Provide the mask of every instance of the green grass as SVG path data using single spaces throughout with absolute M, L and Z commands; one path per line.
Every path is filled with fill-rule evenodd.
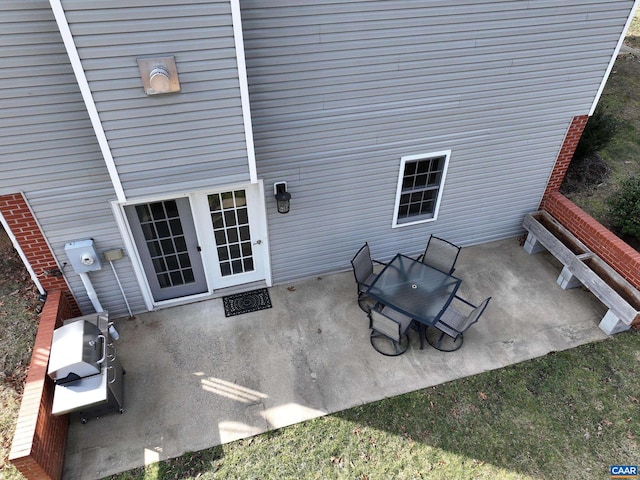
M 405 479 L 424 478 L 447 479 L 565 479 L 608 478 L 608 467 L 613 464 L 638 464 L 640 457 L 640 347 L 640 333 L 626 332 L 602 341 L 427 389 L 394 397 L 267 433 L 114 476 L 110 480 L 217 478 L 258 479 Z

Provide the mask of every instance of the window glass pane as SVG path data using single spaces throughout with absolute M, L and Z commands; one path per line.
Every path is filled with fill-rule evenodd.
M 145 240 L 152 240 L 157 238 L 155 230 L 153 226 L 153 224 L 149 223 L 145 224 L 142 224 L 141 226 Z
M 243 265 L 242 260 L 233 260 L 232 263 L 232 269 L 234 274 L 241 273 L 243 273 Z
M 187 269 L 182 271 L 184 279 L 185 284 L 186 283 L 191 283 L 195 282 L 194 274 L 193 273 L 192 269 Z
M 230 262 L 222 262 L 220 263 L 221 275 L 223 276 L 227 276 L 231 274 L 231 267 Z
M 251 242 L 244 242 L 246 243 L 242 243 L 242 255 L 246 257 L 252 255 Z
M 405 170 L 404 174 L 405 176 L 414 175 L 416 172 L 417 167 L 417 163 L 415 162 L 406 162 L 405 165 Z
M 225 211 L 224 214 L 225 223 L 226 227 L 235 226 L 236 224 L 235 210 L 231 210 L 229 211 Z
M 163 240 L 160 242 L 162 247 L 163 254 L 166 255 L 170 254 L 175 253 L 175 249 L 173 243 L 174 242 L 170 239 L 166 240 Z
M 188 254 L 184 253 L 178 256 L 180 265 L 180 268 L 187 268 L 191 267 L 191 264 L 190 259 Z
M 149 250 L 150 256 L 154 257 L 157 256 L 161 255 L 161 252 L 159 242 L 155 241 L 149 241 L 151 242 L 147 242 L 147 245 Z
M 246 194 L 244 190 L 234 191 L 234 193 L 236 201 L 236 207 L 239 207 L 246 206 Z
M 151 220 L 151 214 L 147 205 L 139 205 L 135 207 L 140 222 L 147 222 Z
M 224 226 L 223 218 L 221 213 L 213 213 L 211 214 L 212 224 L 214 229 L 223 228 Z
M 157 275 L 158 282 L 160 287 L 163 288 L 170 287 L 171 285 L 169 277 L 169 275 L 165 273 L 166 274 L 163 274 Z
M 184 236 L 178 236 L 174 238 L 174 242 L 176 249 L 177 252 L 183 252 L 187 251 L 186 241 Z
M 175 270 L 179 268 L 178 257 L 174 255 L 170 255 L 172 256 L 167 256 L 165 259 L 167 266 L 168 270 Z
M 179 217 L 179 215 L 176 201 L 171 201 L 163 202 L 166 211 L 167 217 L 171 218 L 175 218 Z
M 228 242 L 230 243 L 234 243 L 238 242 L 238 232 L 237 228 L 232 228 L 227 231 Z
M 224 230 L 218 230 L 214 232 L 214 233 L 216 244 L 219 246 L 224 245 L 227 243 L 225 234 Z
M 170 235 L 169 226 L 168 222 L 164 221 L 160 221 L 155 223 L 158 234 L 158 236 L 162 238 L 165 237 L 169 237 Z
M 254 271 L 253 260 L 252 258 L 247 258 L 243 260 L 244 266 L 244 270 L 247 271 Z
M 153 266 L 156 273 L 160 273 L 165 271 L 167 270 L 166 265 L 163 258 L 159 256 L 159 258 L 152 259 Z
M 239 244 L 231 244 L 233 245 L 229 245 L 229 249 L 231 257 L 232 258 L 238 258 L 241 256 L 240 253 L 240 248 Z
M 226 260 L 230 259 L 229 258 L 228 250 L 226 246 L 222 247 L 219 247 L 217 250 L 218 253 L 218 257 L 220 261 Z
M 231 192 L 225 192 L 221 194 L 222 199 L 222 203 L 223 209 L 229 209 L 234 207 L 233 197 L 233 193 Z
M 240 240 L 250 240 L 250 231 L 248 226 L 244 226 L 239 228 L 240 238 Z
M 427 181 L 429 177 L 429 175 L 424 174 L 426 175 L 418 175 L 415 177 L 415 181 L 414 188 L 419 188 L 424 187 L 427 185 Z
M 154 220 L 163 219 L 165 218 L 165 214 L 164 210 L 163 203 L 152 203 L 151 205 L 150 203 L 151 212 Z
M 210 195 L 208 196 L 209 204 L 210 211 L 213 212 L 221 210 L 221 200 L 219 195 L 217 194 L 213 194 L 215 195 Z
M 182 275 L 180 271 L 175 271 L 170 273 L 170 275 L 171 281 L 173 285 L 181 285 L 184 283 Z
M 418 162 L 417 171 L 418 174 L 423 174 L 427 173 L 430 169 L 431 161 L 429 160 L 424 160 L 426 161 L 422 161 Z
M 248 213 L 246 208 L 242 208 L 237 210 L 238 220 L 238 224 L 248 224 Z
M 184 232 L 183 231 L 181 223 L 179 219 L 173 219 L 175 220 L 170 220 L 170 226 L 171 234 L 174 235 L 180 235 Z

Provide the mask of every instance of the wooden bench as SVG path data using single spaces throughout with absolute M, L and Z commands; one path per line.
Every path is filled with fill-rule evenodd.
M 546 249 L 564 265 L 557 282 L 563 289 L 574 288 L 582 285 L 594 294 L 609 309 L 598 326 L 608 335 L 628 330 L 632 323 L 640 321 L 640 292 L 602 259 L 590 250 L 577 238 L 548 213 L 544 211 L 538 211 L 525 216 L 523 226 L 529 232 L 524 247 L 530 255 Z

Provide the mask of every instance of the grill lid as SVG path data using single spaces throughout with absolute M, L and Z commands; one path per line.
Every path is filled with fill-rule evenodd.
M 85 320 L 70 323 L 54 330 L 48 369 L 49 376 L 58 383 L 62 383 L 66 380 L 73 380 L 79 377 L 86 377 L 100 373 L 101 365 L 105 356 L 105 339 L 96 325 Z

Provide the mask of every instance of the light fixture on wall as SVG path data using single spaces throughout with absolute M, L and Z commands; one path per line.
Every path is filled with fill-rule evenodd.
M 287 182 L 279 182 L 274 184 L 274 193 L 277 205 L 277 209 L 278 213 L 285 214 L 289 212 L 290 208 L 290 204 L 291 194 L 287 190 Z
M 175 59 L 172 55 L 167 57 L 138 58 L 137 61 L 142 81 L 147 95 L 153 95 L 171 93 L 180 91 L 180 86 Z

